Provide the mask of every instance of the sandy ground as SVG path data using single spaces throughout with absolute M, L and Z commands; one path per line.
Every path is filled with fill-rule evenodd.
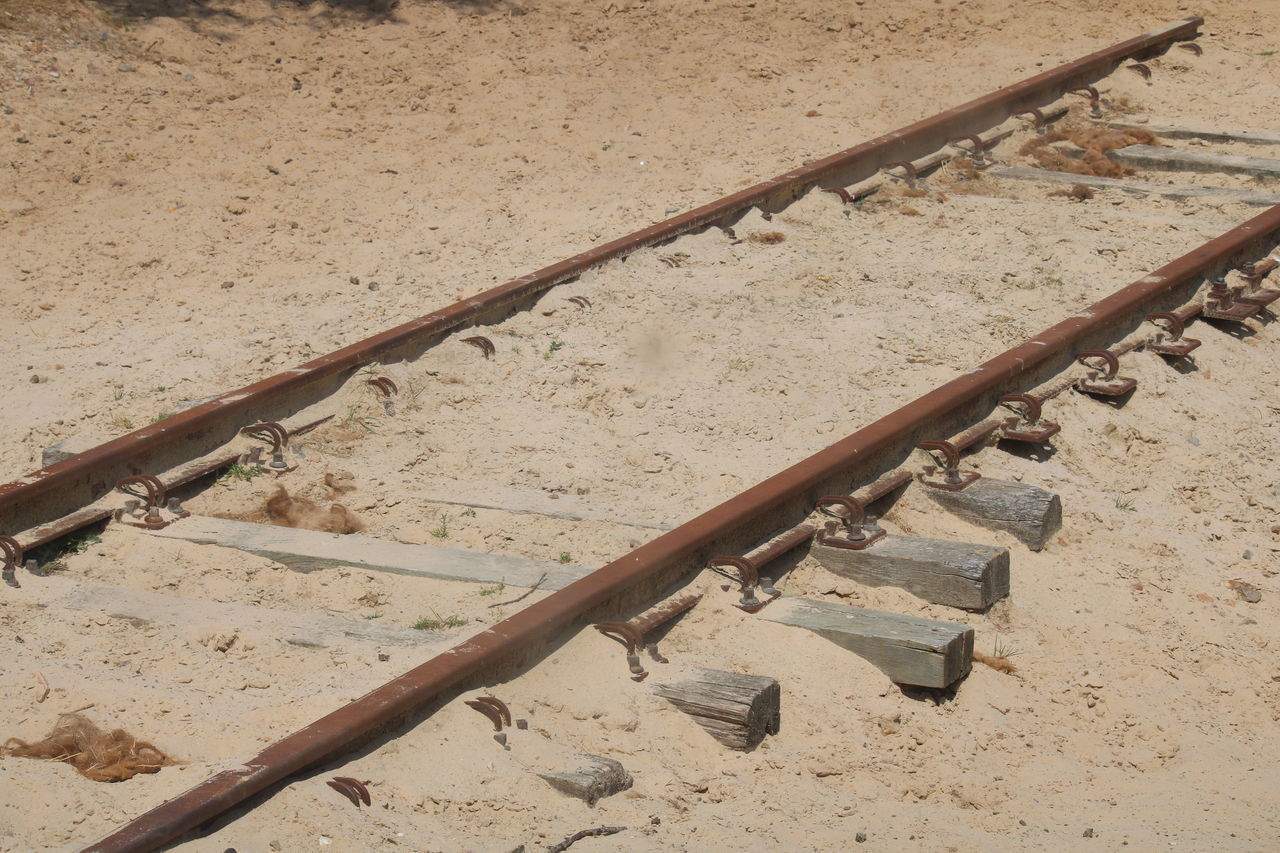
M 39 449 L 69 435 L 115 436 L 197 399 L 276 371 L 603 240 L 1179 16 L 1206 14 L 1205 57 L 1176 53 L 1154 62 L 1155 81 L 1119 73 L 1101 86 L 1110 103 L 1162 120 L 1252 128 L 1280 95 L 1272 39 L 1247 29 L 1274 4 L 1187 10 L 1165 2 L 1115 9 L 1091 5 L 611 3 L 526 6 L 404 5 L 389 21 L 265 4 L 182 8 L 178 18 L 76 3 L 58 23 L 0 17 L 5 175 L 0 181 L 3 389 L 10 406 L 0 453 L 8 477 L 38 467 Z M 783 731 L 750 755 L 731 754 L 628 676 L 616 646 L 592 632 L 575 638 L 530 674 L 494 689 L 533 725 L 502 751 L 479 716 L 456 701 L 404 736 L 323 775 L 297 781 L 211 836 L 182 845 L 189 850 L 532 850 L 594 825 L 631 827 L 580 849 L 845 849 L 859 831 L 880 849 L 1266 849 L 1276 836 L 1275 619 L 1276 516 L 1274 327 L 1239 339 L 1198 324 L 1197 370 L 1182 376 L 1149 354 L 1125 360 L 1142 389 L 1123 409 L 1067 396 L 1052 411 L 1065 428 L 1056 456 L 1039 463 L 989 450 L 974 459 L 988 475 L 1026 479 L 1062 493 L 1065 531 L 1040 555 L 941 515 L 913 493 L 885 520 L 894 530 L 1012 546 L 1014 595 L 984 616 L 925 604 L 900 591 L 857 588 L 806 562 L 786 579 L 786 592 L 973 624 L 981 651 L 1016 651 L 1013 677 L 981 667 L 940 705 L 896 689 L 873 667 L 817 637 L 744 616 L 718 588 L 670 633 L 661 678 L 694 664 L 775 676 L 783 683 Z M 405 390 L 391 419 L 357 380 L 332 402 L 339 422 L 302 442 L 307 458 L 282 484 L 322 501 L 325 472 L 354 471 L 357 490 L 341 498 L 379 537 L 595 565 L 693 515 L 1252 215 L 1247 207 L 1098 196 L 1079 204 L 1037 186 L 947 174 L 932 182 L 947 198 L 887 196 L 846 212 L 831 195 L 810 196 L 767 223 L 751 214 L 731 238 L 715 229 L 598 270 L 490 330 L 495 358 L 454 340 L 388 372 Z M 65 710 L 130 729 L 185 763 L 115 785 L 88 782 L 64 764 L 4 759 L 0 774 L 27 798 L 0 804 L 2 849 L 72 849 L 430 656 L 432 646 L 306 648 L 214 616 L 201 624 L 135 623 L 60 606 L 60 591 L 105 586 L 396 626 L 456 615 L 459 636 L 511 613 L 488 605 L 508 591 L 347 570 L 299 576 L 265 560 L 113 528 L 66 559 L 67 573 L 5 594 L 0 647 L 13 664 L 0 679 L 7 737 L 39 738 Z M 528 772 L 546 742 L 618 758 L 636 777 L 634 789 L 591 808 L 556 794 Z M 442 504 L 458 494 L 561 494 L 612 519 L 576 522 Z M 200 512 L 235 514 L 258 509 L 274 482 L 218 484 L 191 503 Z M 370 779 L 376 808 L 357 812 L 323 784 L 334 773 Z M 1202 183 L 1275 189 L 1276 183 L 1200 176 Z M 1226 587 L 1238 578 L 1263 590 L 1255 605 Z M 998 152 L 1015 164 L 1020 136 Z

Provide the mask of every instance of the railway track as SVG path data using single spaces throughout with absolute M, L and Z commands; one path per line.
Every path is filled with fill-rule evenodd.
M 866 659 L 891 681 L 944 702 L 969 672 L 975 634 L 964 611 L 999 621 L 1024 545 L 1066 547 L 1056 495 L 1032 484 L 1064 448 L 1092 444 L 1099 410 L 1122 422 L 1151 386 L 1160 400 L 1176 400 L 1207 351 L 1229 362 L 1268 337 L 1280 208 L 1272 206 L 1235 227 L 1127 208 L 1081 220 L 1073 208 L 1021 197 L 1015 188 L 1060 177 L 1000 163 L 1049 147 L 1074 160 L 1071 138 L 1040 144 L 1075 102 L 1079 124 L 1105 99 L 1094 86 L 1113 71 L 1147 81 L 1153 59 L 1194 40 L 1201 22 L 1194 18 L 1154 31 L 605 245 L 155 424 L 0 488 L 0 516 L 10 532 L 6 575 L 35 606 L 154 625 L 194 620 L 183 600 L 216 597 L 225 578 L 197 582 L 161 565 L 199 560 L 197 543 L 215 543 L 265 610 L 229 606 L 214 620 L 284 637 L 294 647 L 378 646 L 378 674 L 407 659 L 426 661 L 280 739 L 279 720 L 313 711 L 266 701 L 253 707 L 274 722 L 268 746 L 125 823 L 86 850 L 144 850 L 164 845 L 290 778 L 411 730 L 433 712 L 454 725 L 455 699 L 485 685 L 511 707 L 472 696 L 511 755 L 536 748 L 512 719 L 549 700 L 530 685 L 566 646 L 593 642 L 591 677 L 625 684 L 666 668 L 651 641 L 671 630 L 673 673 L 698 663 L 781 683 L 784 722 L 792 695 L 787 656 L 709 653 L 670 626 L 749 632 L 793 643 L 803 627 Z M 80 591 L 24 560 L 26 552 L 115 515 L 108 542 L 84 562 L 101 589 Z M 420 631 L 320 617 L 283 619 L 292 596 L 326 607 L 312 580 L 337 570 L 342 596 L 367 598 L 368 617 L 433 611 Z M 789 319 L 772 356 L 776 383 L 735 383 L 735 359 L 754 359 L 779 312 Z M 1001 244 L 1038 259 L 1008 272 L 1000 295 L 965 271 Z M 712 416 L 746 394 L 758 399 L 726 472 L 725 425 Z M 109 564 L 144 559 L 160 574 L 149 592 L 112 587 Z M 1092 243 L 1096 276 L 1072 287 L 1053 274 L 1054 263 Z M 707 312 L 700 337 L 674 343 L 658 321 L 664 311 Z M 903 277 L 897 305 L 848 294 L 878 274 Z M 1267 189 L 1227 187 L 1213 197 L 1232 207 L 1258 204 Z M 371 794 L 351 771 L 331 786 L 358 808 Z M 860 592 L 824 587 L 815 565 L 869 584 Z M 946 361 L 900 331 L 908 322 L 945 342 Z M 252 631 L 201 636 L 199 645 L 227 654 Z M 289 513 L 282 500 L 316 530 L 285 530 L 260 523 Z M 1095 239 L 1099 228 L 1142 234 L 1142 247 Z M 256 578 L 262 558 L 312 574 Z M 1193 192 L 1164 182 L 1122 191 L 1141 197 Z M 701 348 L 737 353 L 720 364 L 691 371 Z M 1083 174 L 1065 186 L 1106 192 L 1118 186 Z M 248 743 L 262 743 L 251 721 L 226 722 Z M 646 295 L 632 281 L 657 275 L 669 287 Z M 854 234 L 876 264 L 858 263 L 847 242 Z M 1055 474 L 1074 486 L 1089 476 L 1088 465 Z M 622 644 L 573 630 L 594 622 Z M 992 209 L 986 243 L 970 221 Z M 800 664 L 795 679 L 808 686 L 822 675 Z M 893 240 L 871 232 L 892 216 Z M 860 428 L 831 444 L 849 419 Z M 1121 270 L 1137 279 L 1114 291 Z M 955 363 L 982 363 L 956 377 Z M 177 767 L 151 778 L 167 785 Z

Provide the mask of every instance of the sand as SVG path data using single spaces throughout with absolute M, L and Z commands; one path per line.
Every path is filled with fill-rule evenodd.
M 0 23 L 6 176 L 0 181 L 7 406 L 0 460 L 8 479 L 38 467 L 39 449 L 71 435 L 115 436 L 192 401 L 259 378 L 556 259 L 1176 17 L 1206 15 L 1205 57 L 1176 52 L 1153 62 L 1154 81 L 1119 73 L 1101 84 L 1109 103 L 1153 120 L 1254 128 L 1279 94 L 1271 43 L 1238 7 L 955 4 L 612 4 L 402 6 L 390 20 L 256 3 L 174 9 L 176 18 L 73 4 L 63 18 Z M 593 825 L 630 827 L 574 849 L 846 849 L 864 832 L 869 849 L 1265 849 L 1275 837 L 1276 734 L 1276 515 L 1274 326 L 1236 338 L 1198 324 L 1197 370 L 1182 375 L 1148 353 L 1124 360 L 1141 389 L 1122 409 L 1067 395 L 1050 412 L 1064 427 L 1055 456 L 1041 463 L 991 450 L 972 458 L 983 472 L 1060 491 L 1065 530 L 1039 555 L 942 514 L 913 492 L 884 520 L 890 530 L 1010 546 L 1014 594 L 984 616 L 926 604 L 898 590 L 859 588 L 806 561 L 783 581 L 787 593 L 972 624 L 982 652 L 1012 654 L 1013 676 L 979 666 L 952 696 L 901 691 L 865 662 L 818 637 L 743 615 L 709 575 L 706 599 L 671 631 L 651 680 L 702 665 L 777 677 L 783 686 L 783 730 L 750 755 L 731 753 L 629 676 L 619 646 L 591 631 L 572 638 L 532 671 L 492 689 L 531 725 L 501 748 L 481 716 L 455 700 L 401 736 L 286 787 L 185 849 L 534 850 Z M 489 329 L 494 358 L 455 340 L 386 370 L 403 390 L 389 418 L 359 375 L 328 406 L 336 422 L 300 442 L 299 469 L 278 481 L 295 493 L 348 506 L 376 537 L 590 565 L 610 560 L 1256 213 L 1232 204 L 1138 200 L 1102 191 L 1085 203 L 1047 195 L 1047 187 L 946 173 L 919 199 L 894 189 L 852 210 L 815 193 L 767 222 L 752 213 L 728 236 L 717 228 L 606 266 Z M 112 527 L 65 559 L 66 571 L 0 596 L 3 737 L 41 738 L 65 711 L 128 730 L 184 763 L 116 784 L 92 783 L 64 764 L 4 758 L 0 772 L 17 796 L 0 805 L 0 847 L 73 849 L 424 660 L 442 644 L 310 648 L 212 616 L 201 624 L 133 621 L 63 607 L 63 594 L 104 586 L 402 627 L 428 620 L 458 638 L 514 612 L 488 606 L 524 591 L 343 569 L 302 576 L 261 558 Z M 590 807 L 556 793 L 529 772 L 552 746 L 615 757 L 636 777 L 633 789 Z M 190 503 L 198 513 L 255 513 L 277 482 L 262 478 L 217 484 Z M 593 511 L 587 522 L 443 504 L 477 494 L 497 506 L 534 493 Z M 375 807 L 358 811 L 323 783 L 334 774 L 369 780 Z M 357 488 L 337 496 L 322 479 L 342 470 Z M 1275 184 L 1197 175 L 1197 182 L 1275 189 Z M 1024 132 L 996 152 L 1016 165 Z M 1231 582 L 1256 585 L 1261 601 L 1241 600 Z

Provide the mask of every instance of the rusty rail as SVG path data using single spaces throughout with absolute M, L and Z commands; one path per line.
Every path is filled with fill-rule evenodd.
M 872 176 L 889 164 L 916 159 L 946 146 L 951 141 L 992 128 L 1014 115 L 1048 104 L 1107 75 L 1126 60 L 1143 60 L 1167 51 L 1175 43 L 1195 39 L 1203 19 L 1193 17 L 1158 28 L 969 102 L 602 245 L 240 389 L 113 440 L 0 487 L 0 531 L 14 533 L 72 512 L 107 492 L 108 485 L 129 474 L 158 473 L 156 459 L 187 442 L 201 442 L 205 452 L 231 438 L 252 414 L 255 420 L 278 420 L 283 416 L 262 417 L 261 407 L 410 345 L 416 345 L 517 304 L 605 262 L 711 224 L 724 223 L 751 206 L 778 208 L 813 187 L 841 187 Z
M 660 574 L 681 559 L 754 522 L 864 460 L 893 449 L 903 436 L 932 426 L 977 401 L 1012 388 L 1037 368 L 1063 353 L 1073 353 L 1084 339 L 1142 317 L 1153 300 L 1200 283 L 1239 256 L 1280 235 L 1280 208 L 1274 207 L 1007 351 L 611 563 L 270 746 L 240 767 L 219 773 L 143 815 L 85 849 L 98 852 L 150 850 L 194 828 L 289 775 L 332 757 L 363 735 L 415 711 L 465 679 L 537 647 L 576 622 L 581 615 Z

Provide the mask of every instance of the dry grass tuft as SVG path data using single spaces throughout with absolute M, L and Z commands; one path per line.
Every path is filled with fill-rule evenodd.
M 1134 174 L 1134 170 L 1126 168 L 1108 158 L 1105 152 L 1135 144 L 1160 145 L 1154 134 L 1144 130 L 1116 130 L 1104 128 L 1083 128 L 1065 127 L 1044 135 L 1031 138 L 1019 148 L 1019 154 L 1032 157 L 1041 168 L 1077 174 L 1106 177 L 1124 177 Z M 1066 140 L 1085 150 L 1081 157 L 1073 157 L 1049 147 L 1051 143 Z
M 1007 674 L 1013 674 L 1017 672 L 1017 668 L 1005 656 L 989 655 L 975 650 L 973 653 L 973 660 L 983 664 L 999 672 Z
M 0 749 L 0 755 L 35 758 L 69 763 L 83 775 L 93 781 L 110 782 L 122 781 L 141 773 L 157 773 L 161 767 L 178 763 L 152 744 L 137 739 L 120 728 L 106 733 L 81 714 L 63 714 L 49 735 L 41 741 L 30 743 L 12 737 Z
M 748 240 L 752 242 L 769 245 L 778 244 L 786 240 L 785 234 L 777 231 L 772 231 L 768 232 L 756 232 L 749 235 Z
M 1047 194 L 1052 197 L 1066 197 L 1076 201 L 1083 201 L 1094 198 L 1095 193 L 1091 188 L 1081 183 L 1077 183 L 1072 185 L 1069 189 L 1060 189 L 1051 191 Z
M 922 216 L 922 213 L 914 207 L 906 206 L 899 208 L 899 212 L 904 215 L 915 216 Z
M 328 510 L 321 509 L 316 503 L 302 496 L 291 496 L 283 486 L 279 486 L 276 492 L 265 501 L 265 513 L 270 523 L 282 526 L 342 534 L 354 533 L 364 529 L 364 524 L 342 504 L 333 503 Z

